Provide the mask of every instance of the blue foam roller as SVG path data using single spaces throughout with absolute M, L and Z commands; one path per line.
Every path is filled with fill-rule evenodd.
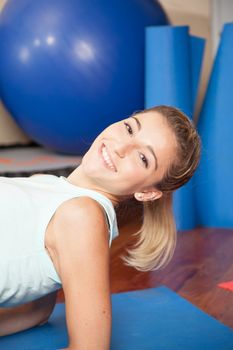
M 205 41 L 200 38 L 190 36 L 188 30 L 188 26 L 181 26 L 177 27 L 169 26 L 159 26 L 157 27 L 146 27 L 146 34 L 145 73 L 145 104 L 147 108 L 162 104 L 174 106 L 180 109 L 184 112 L 191 118 L 193 113 L 197 94 Z M 193 183 L 191 179 L 189 183 L 177 191 L 174 196 L 174 211 L 178 230 L 185 230 L 194 228 L 196 225 L 196 215 L 194 203 Z
M 160 285 L 160 287 L 138 291 L 115 294 L 112 295 L 113 323 L 111 345 L 111 350 L 182 350 L 186 349 L 191 350 L 233 350 L 233 331 L 224 325 L 200 310 L 168 288 Z M 39 327 L 10 336 L 4 337 L 0 340 L 0 350 L 51 350 L 60 349 L 66 347 L 68 339 L 65 321 L 65 309 L 64 304 L 58 304 L 55 308 L 50 320 L 46 325 Z
M 203 149 L 200 167 L 195 178 L 196 182 L 196 198 L 199 224 L 203 226 L 233 228 L 233 209 L 232 205 L 233 195 L 233 107 L 232 99 L 233 81 L 233 71 L 232 67 L 233 59 L 233 23 L 225 25 L 223 30 L 220 44 L 213 67 L 206 95 L 200 116 L 198 128 L 202 139 Z

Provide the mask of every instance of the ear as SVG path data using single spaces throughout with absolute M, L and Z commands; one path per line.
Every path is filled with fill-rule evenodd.
M 153 189 L 146 191 L 142 192 L 138 192 L 134 193 L 134 196 L 136 200 L 141 201 L 152 201 L 160 198 L 164 194 L 160 191 L 155 189 Z

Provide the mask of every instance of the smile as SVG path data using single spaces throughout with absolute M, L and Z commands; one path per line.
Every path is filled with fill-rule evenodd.
M 101 154 L 104 161 L 104 164 L 111 170 L 115 172 L 117 171 L 117 170 L 109 155 L 106 147 L 104 146 L 106 145 L 102 145 L 101 150 Z

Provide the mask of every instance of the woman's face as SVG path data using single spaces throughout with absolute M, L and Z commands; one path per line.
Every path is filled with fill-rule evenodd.
M 82 170 L 96 187 L 102 189 L 106 192 L 118 196 L 130 196 L 137 192 L 145 192 L 151 189 L 152 185 L 160 181 L 176 154 L 176 141 L 175 136 L 167 123 L 165 118 L 157 112 L 151 111 L 144 113 L 140 113 L 136 115 L 115 123 L 106 128 L 95 140 L 88 151 L 83 158 L 82 163 Z

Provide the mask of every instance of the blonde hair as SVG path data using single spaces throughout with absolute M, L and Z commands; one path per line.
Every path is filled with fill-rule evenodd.
M 168 124 L 176 136 L 177 145 L 176 156 L 174 160 L 170 165 L 162 180 L 153 186 L 163 192 L 163 196 L 156 200 L 149 202 L 143 202 L 143 222 L 139 231 L 133 234 L 139 238 L 132 249 L 127 249 L 128 256 L 120 256 L 127 266 L 131 266 L 140 271 L 145 271 L 156 270 L 167 265 L 174 253 L 177 238 L 175 221 L 173 212 L 172 201 L 173 192 L 187 182 L 191 178 L 199 163 L 201 145 L 200 138 L 192 121 L 182 112 L 176 108 L 168 106 L 156 106 L 156 107 L 144 110 L 143 113 L 150 111 L 158 112 L 165 117 Z

